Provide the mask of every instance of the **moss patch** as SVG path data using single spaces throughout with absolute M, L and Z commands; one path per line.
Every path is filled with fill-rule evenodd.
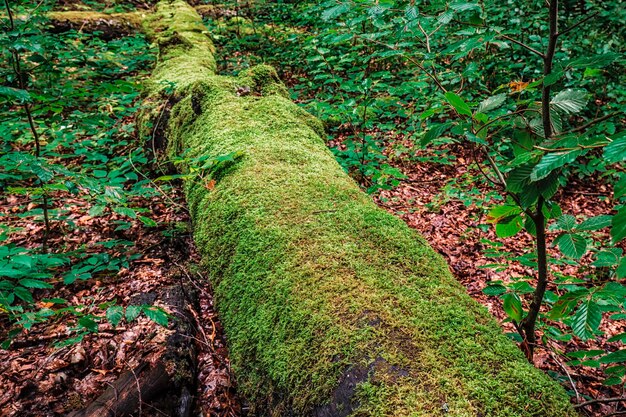
M 146 16 L 145 12 L 111 13 L 104 13 L 93 11 L 53 11 L 47 13 L 47 17 L 52 20 L 62 21 L 70 23 L 78 27 L 90 23 L 92 24 L 102 22 L 109 25 L 125 25 L 134 28 L 141 28 L 141 23 Z
M 550 417 L 574 415 L 565 392 L 557 383 L 529 365 L 486 310 L 471 299 L 451 275 L 443 259 L 400 220 L 379 209 L 341 169 L 319 135 L 321 124 L 285 97 L 283 88 L 272 69 L 264 66 L 245 72 L 238 78 L 216 76 L 211 44 L 200 27 L 200 17 L 182 1 L 161 1 L 151 32 L 161 47 L 161 57 L 151 85 L 151 94 L 160 94 L 171 81 L 178 99 L 169 119 L 170 153 L 185 150 L 190 158 L 239 152 L 244 155 L 210 187 L 203 178 L 187 180 L 185 189 L 194 224 L 195 239 L 214 280 L 216 303 L 227 334 L 233 368 L 241 391 L 257 415 L 322 415 L 351 370 L 361 370 L 354 386 L 351 416 L 434 416 L 446 414 L 453 416 Z

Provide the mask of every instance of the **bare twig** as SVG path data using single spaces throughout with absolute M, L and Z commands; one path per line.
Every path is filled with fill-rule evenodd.
M 431 53 L 430 42 L 430 38 L 428 34 L 426 32 L 421 25 L 421 24 L 418 20 L 418 27 L 420 31 L 424 34 L 425 38 L 425 42 L 426 48 L 429 53 Z
M 614 397 L 610 398 L 601 398 L 589 400 L 578 404 L 574 405 L 574 408 L 579 408 L 594 404 L 601 404 L 619 402 L 626 401 L 626 397 Z
M 555 362 L 556 362 L 566 375 L 575 394 L 578 403 L 579 401 L 580 403 L 581 397 L 576 387 L 576 385 L 571 376 L 569 372 L 565 366 L 558 358 L 551 349 L 548 348 L 547 350 Z
M 563 134 L 565 134 L 574 133 L 583 131 L 595 124 L 596 124 L 611 118 L 617 115 L 622 114 L 621 112 L 614 112 L 609 114 L 608 114 L 590 121 L 587 123 L 569 131 Z
M 611 417 L 615 416 L 624 415 L 626 414 L 626 410 L 622 410 L 624 411 L 618 411 L 607 414 L 602 417 Z
M 545 59 L 545 55 L 541 52 L 533 48 L 528 45 L 513 38 L 503 34 L 499 34 L 499 36 L 519 46 L 520 46 L 537 55 L 543 59 Z
M 560 36 L 565 34 L 569 32 L 588 21 L 596 17 L 600 12 L 601 11 L 596 11 L 596 12 L 589 15 L 580 21 L 573 25 L 567 28 L 562 31 L 556 33 L 556 36 Z

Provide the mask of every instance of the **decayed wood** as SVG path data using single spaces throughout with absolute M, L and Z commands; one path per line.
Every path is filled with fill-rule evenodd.
M 71 414 L 71 417 L 116 417 L 129 415 L 139 408 L 142 403 L 150 401 L 167 389 L 170 379 L 162 363 L 153 364 L 143 363 L 133 370 L 126 372 L 99 397 L 86 408 L 76 413 Z
M 145 361 L 135 368 L 125 372 L 96 399 L 84 409 L 72 413 L 67 417 L 115 417 L 128 416 L 142 409 L 143 415 L 148 415 L 142 404 L 147 403 L 154 403 L 154 408 L 169 415 L 179 417 L 188 417 L 193 407 L 193 398 L 190 393 L 195 390 L 196 349 L 192 341 L 195 330 L 193 318 L 190 313 L 190 308 L 196 308 L 197 298 L 195 293 L 180 286 L 172 286 L 162 290 L 158 298 L 172 315 L 170 327 L 171 334 L 167 338 L 165 348 L 160 356 L 150 362 Z
M 54 11 L 47 14 L 47 16 L 50 20 L 51 32 L 56 33 L 60 33 L 72 30 L 76 30 L 88 33 L 101 32 L 100 37 L 106 40 L 113 39 L 134 34 L 140 31 L 143 19 L 147 16 L 148 11 L 142 11 L 123 13 L 104 13 L 92 11 Z M 196 10 L 202 17 L 219 18 L 236 16 L 235 10 L 222 5 L 203 5 L 194 6 Z

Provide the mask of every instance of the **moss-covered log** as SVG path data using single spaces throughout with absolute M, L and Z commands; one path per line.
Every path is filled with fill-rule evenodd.
M 134 33 L 141 28 L 141 23 L 147 13 L 143 12 L 113 13 L 108 14 L 92 11 L 54 11 L 48 13 L 47 16 L 50 20 L 51 30 L 54 33 L 64 32 L 72 29 L 90 33 L 97 32 L 101 32 L 102 39 L 111 39 L 129 35 Z
M 451 275 L 445 262 L 423 239 L 400 220 L 378 208 L 341 169 L 321 138 L 321 123 L 291 102 L 271 66 L 254 67 L 236 78 L 215 75 L 214 49 L 196 12 L 183 1 L 161 1 L 147 28 L 160 47 L 159 61 L 148 89 L 153 98 L 168 97 L 176 102 L 168 119 L 169 152 L 188 157 L 188 171 L 197 174 L 184 185 L 194 224 L 196 243 L 214 280 L 216 304 L 227 335 L 232 363 L 240 392 L 248 400 L 254 415 L 289 416 L 471 416 L 550 417 L 574 415 L 563 388 L 526 362 L 521 352 L 505 337 L 490 314 L 470 298 Z M 208 172 L 197 169 L 202 157 L 236 154 L 235 161 Z

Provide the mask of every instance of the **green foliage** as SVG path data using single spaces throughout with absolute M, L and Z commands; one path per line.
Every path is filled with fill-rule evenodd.
M 18 202 L 14 209 L 23 220 L 46 225 L 40 248 L 13 243 L 13 238 L 24 231 L 17 228 L 3 228 L 0 234 L 0 315 L 6 315 L 14 326 L 4 338 L 3 348 L 9 346 L 12 337 L 40 322 L 60 318 L 73 325 L 76 336 L 61 343 L 77 342 L 87 333 L 97 331 L 98 323 L 105 319 L 115 325 L 121 321 L 121 306 L 70 305 L 64 298 L 46 299 L 47 294 L 92 278 L 112 276 L 139 256 L 132 251 L 133 242 L 107 237 L 88 246 L 76 248 L 50 247 L 47 241 L 60 231 L 71 233 L 78 230 L 76 213 L 96 218 L 118 213 L 115 230 L 120 233 L 139 221 L 150 228 L 157 225 L 142 205 L 142 199 L 149 198 L 158 192 L 139 170 L 145 169 L 147 158 L 136 136 L 133 119 L 139 107 L 139 84 L 135 77 L 152 63 L 154 58 L 144 37 L 139 35 L 104 42 L 96 36 L 72 31 L 56 35 L 46 32 L 45 14 L 56 2 L 11 2 L 14 25 L 12 29 L 5 13 L 0 24 L 9 30 L 0 31 L 0 77 L 3 81 L 0 91 L 0 157 L 0 189 L 5 197 Z M 161 325 L 167 321 L 164 312 L 144 305 L 140 311 Z M 32 116 L 33 127 L 28 119 L 28 110 Z

